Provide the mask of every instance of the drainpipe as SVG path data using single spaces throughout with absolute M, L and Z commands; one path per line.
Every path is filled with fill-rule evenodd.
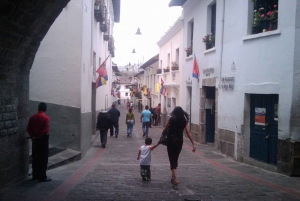
M 225 11 L 225 0 L 223 0 L 223 5 L 222 20 L 221 19 L 222 23 L 221 44 L 220 50 L 221 48 L 220 55 L 220 68 L 219 83 L 219 88 L 220 90 L 221 83 L 222 73 L 222 69 L 223 55 L 223 51 L 224 35 L 224 27 Z

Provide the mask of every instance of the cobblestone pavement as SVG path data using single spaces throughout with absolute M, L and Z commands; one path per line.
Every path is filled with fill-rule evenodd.
M 162 145 L 158 146 L 152 153 L 152 181 L 142 181 L 139 172 L 139 163 L 137 159 L 137 150 L 144 142 L 142 135 L 141 124 L 139 120 L 140 114 L 135 110 L 136 122 L 132 138 L 126 138 L 125 109 L 122 105 L 118 107 L 121 111 L 120 126 L 120 133 L 118 138 L 108 137 L 108 143 L 105 149 L 101 148 L 99 138 L 94 144 L 86 156 L 79 161 L 48 171 L 53 181 L 44 183 L 33 182 L 28 178 L 0 190 L 0 200 L 49 200 L 80 201 L 84 200 L 137 201 L 145 200 L 149 201 L 216 200 L 279 200 L 287 201 L 300 200 L 300 179 L 296 177 L 290 177 L 237 162 L 216 152 L 214 148 L 207 145 L 196 144 L 197 149 L 196 154 L 192 152 L 191 144 L 186 137 L 179 160 L 178 173 L 179 187 L 177 191 L 173 190 L 170 182 L 171 174 L 168 161 L 166 147 Z M 150 129 L 149 135 L 153 140 L 154 145 L 158 140 L 162 129 L 159 125 Z

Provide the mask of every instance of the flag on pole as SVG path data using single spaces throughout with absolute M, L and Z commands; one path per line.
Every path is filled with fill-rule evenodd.
M 193 68 L 193 74 L 192 75 L 193 77 L 198 79 L 199 81 L 199 69 L 196 57 L 195 53 L 194 55 L 194 59 Z
M 164 86 L 164 82 L 162 78 L 161 81 L 161 85 L 160 94 L 164 96 L 166 95 L 166 88 Z
M 106 67 L 106 62 L 109 56 L 108 56 L 99 67 L 96 72 L 99 74 L 98 78 L 96 80 L 96 88 L 100 87 L 98 86 L 106 85 L 106 80 L 107 82 L 108 78 Z
M 156 84 L 155 91 L 156 93 L 160 93 L 161 85 L 158 81 Z

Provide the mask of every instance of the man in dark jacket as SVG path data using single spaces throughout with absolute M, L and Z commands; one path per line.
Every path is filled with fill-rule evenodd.
M 106 111 L 103 108 L 99 113 L 97 119 L 97 125 L 96 130 L 100 130 L 100 135 L 101 145 L 104 149 L 106 146 L 107 140 L 107 136 L 108 130 L 110 127 L 110 114 Z
M 115 129 L 115 136 L 117 139 L 119 130 L 119 125 L 118 123 L 120 115 L 120 111 L 119 110 L 115 108 L 115 104 L 112 104 L 112 107 L 108 112 L 110 115 L 111 122 L 110 127 L 110 135 L 112 138 L 114 131 L 114 127 Z

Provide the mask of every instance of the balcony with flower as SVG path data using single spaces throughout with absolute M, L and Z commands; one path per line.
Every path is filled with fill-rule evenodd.
M 254 15 L 252 29 L 252 34 L 258 34 L 258 33 L 270 31 L 275 30 L 277 29 L 278 21 L 278 5 L 274 4 L 276 5 L 270 5 L 266 10 L 264 7 L 260 7 L 255 10 L 254 11 Z
M 176 61 L 172 61 L 174 62 L 171 62 L 171 69 L 172 71 L 177 70 L 179 70 L 179 67 Z
M 202 38 L 202 42 L 205 44 L 206 48 L 206 50 L 210 49 L 214 47 L 215 47 L 215 36 L 211 33 L 212 34 L 208 34 Z

